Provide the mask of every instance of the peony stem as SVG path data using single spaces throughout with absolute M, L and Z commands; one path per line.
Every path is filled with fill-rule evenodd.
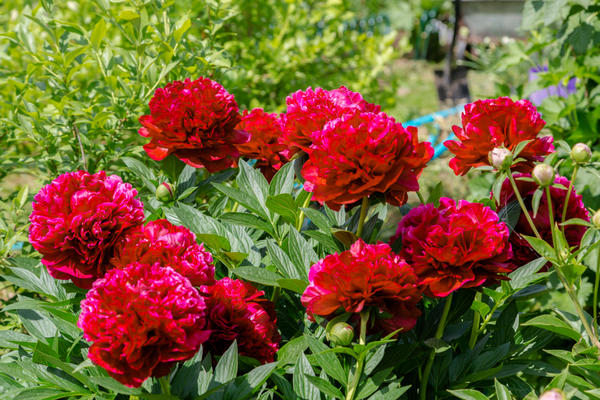
M 160 383 L 161 391 L 162 394 L 170 396 L 171 395 L 169 377 L 167 376 L 163 376 L 158 379 L 159 383 Z
M 555 269 L 560 280 L 568 294 L 585 329 L 593 345 L 600 349 L 600 342 L 594 332 L 591 328 L 577 297 L 575 290 L 571 285 L 561 271 L 562 265 L 557 265 Z M 556 251 L 557 240 L 555 236 L 554 223 L 555 223 L 553 213 L 549 187 L 545 187 L 548 205 L 550 225 L 552 234 L 553 246 Z M 560 264 L 564 263 L 563 262 L 561 254 L 557 251 L 557 257 Z
M 573 186 L 578 172 L 579 166 L 578 164 L 575 164 L 573 172 L 567 192 L 567 193 L 563 207 L 562 214 L 561 223 L 564 223 L 566 219 L 568 205 L 571 193 L 572 193 Z M 564 233 L 564 226 L 562 226 L 562 230 Z
M 365 359 L 367 352 L 363 352 L 358 357 L 356 365 L 354 374 L 346 395 L 346 400 L 353 400 L 361 377 Z M 360 323 L 359 344 L 364 346 L 366 343 L 366 335 L 367 325 L 369 317 L 370 311 L 369 309 L 364 309 L 360 314 Z
M 78 143 L 81 156 L 81 160 L 82 166 L 85 171 L 87 171 L 87 163 L 85 154 L 78 127 L 77 126 L 73 121 L 72 124 L 72 131 Z
M 416 191 L 416 193 L 421 203 L 424 204 L 426 203 L 425 198 L 424 200 L 422 193 L 421 195 L 420 191 Z
M 470 349 L 473 349 L 477 340 L 478 335 L 479 331 L 479 324 L 481 317 L 480 313 L 478 311 L 474 310 L 474 314 L 472 328 L 470 337 L 468 345 Z M 477 292 L 475 296 L 475 300 L 480 302 L 482 297 L 481 292 Z
M 367 214 L 369 206 L 369 200 L 367 196 L 365 196 L 362 200 L 360 213 L 357 231 L 356 230 L 356 235 L 359 239 L 360 238 L 362 234 L 364 226 L 364 224 Z
M 425 400 L 428 381 L 431 371 L 435 357 L 436 352 L 435 349 L 432 349 L 422 377 L 419 395 L 420 400 Z M 447 321 L 453 294 L 451 293 L 447 298 L 444 307 L 440 321 L 435 334 L 435 339 L 440 339 L 442 338 Z
M 600 254 L 598 254 L 597 258 L 596 271 L 595 282 L 594 286 L 593 299 L 593 311 L 594 317 L 593 319 L 595 328 L 597 325 L 598 307 L 598 293 L 600 281 Z
M 508 176 L 510 182 L 518 201 L 525 216 L 533 231 L 535 235 L 538 239 L 542 239 L 525 205 L 517 186 L 512 173 L 509 173 Z
M 296 227 L 297 231 L 301 231 L 303 223 L 304 223 L 305 214 L 303 210 L 301 210 L 299 215 L 298 216 L 298 222 Z M 307 197 L 307 198 L 304 202 L 302 208 L 305 208 L 309 206 L 311 200 L 312 194 Z

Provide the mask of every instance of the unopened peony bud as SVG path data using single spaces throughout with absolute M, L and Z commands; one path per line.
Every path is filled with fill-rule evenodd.
M 595 212 L 592 218 L 592 222 L 595 227 L 599 229 L 600 229 L 600 210 L 599 210 Z
M 158 187 L 155 193 L 156 198 L 160 201 L 162 202 L 166 202 L 170 201 L 174 199 L 174 193 L 172 187 L 169 183 L 163 182 Z
M 583 143 L 577 143 L 572 147 L 570 154 L 571 159 L 576 163 L 584 163 L 588 162 L 591 158 L 592 154 L 590 147 Z
M 495 168 L 499 170 L 504 170 L 509 169 L 512 164 L 513 160 L 512 153 L 507 149 L 502 147 L 498 147 L 491 150 L 488 154 L 488 159 L 491 165 Z
M 547 164 L 539 164 L 534 167 L 532 172 L 532 176 L 534 180 L 538 185 L 542 187 L 546 187 L 550 185 L 554 181 L 555 175 L 553 167 Z
M 539 400 L 566 400 L 566 398 L 564 394 L 561 390 L 557 389 L 553 389 L 543 393 L 539 398 Z
M 352 341 L 354 337 L 354 332 L 352 326 L 347 323 L 343 322 L 339 322 L 332 326 L 332 327 L 328 334 L 330 342 L 335 345 L 342 346 L 348 346 Z

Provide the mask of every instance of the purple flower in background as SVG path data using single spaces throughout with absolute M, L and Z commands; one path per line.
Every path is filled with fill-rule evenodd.
M 566 87 L 561 83 L 547 87 L 547 88 L 536 91 L 530 94 L 529 99 L 532 103 L 538 106 L 542 103 L 544 99 L 550 96 L 559 96 L 565 98 L 576 92 L 576 78 L 571 78 L 568 82 Z M 538 73 L 548 71 L 548 66 L 537 66 L 530 69 L 528 74 L 529 82 L 538 79 Z

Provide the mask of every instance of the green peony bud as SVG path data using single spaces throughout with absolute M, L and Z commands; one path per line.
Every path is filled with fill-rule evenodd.
M 512 153 L 508 149 L 501 147 L 496 147 L 488 153 L 488 159 L 491 165 L 498 170 L 508 170 L 511 166 L 513 161 L 513 157 Z
M 592 218 L 592 222 L 595 227 L 599 229 L 600 229 L 600 210 L 597 210 L 594 214 Z
M 557 389 L 551 389 L 551 390 L 544 392 L 539 398 L 539 400 L 566 400 L 566 398 L 564 394 L 561 390 Z
M 591 158 L 592 154 L 590 147 L 583 143 L 576 143 L 571 150 L 570 155 L 571 158 L 574 162 L 579 164 L 588 162 Z
M 350 345 L 354 337 L 354 331 L 351 325 L 345 322 L 338 322 L 332 326 L 328 334 L 328 338 L 333 345 L 342 346 L 346 346 Z
M 555 178 L 554 170 L 552 166 L 545 164 L 539 164 L 534 167 L 532 172 L 532 176 L 534 180 L 538 185 L 542 187 L 546 187 L 552 184 Z
M 160 184 L 156 190 L 155 195 L 158 200 L 162 202 L 168 202 L 174 199 L 174 193 L 172 187 L 169 183 L 164 182 Z

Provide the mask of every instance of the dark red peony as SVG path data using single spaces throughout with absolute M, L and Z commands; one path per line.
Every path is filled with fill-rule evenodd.
M 366 102 L 360 94 L 349 90 L 343 86 L 337 89 L 328 91 L 321 88 L 313 90 L 309 87 L 306 91 L 297 91 L 286 98 L 287 110 L 285 116 L 285 131 L 284 142 L 294 151 L 307 148 L 312 142 L 311 136 L 313 132 L 322 130 L 326 123 L 349 113 L 358 111 L 379 113 L 380 106 Z
M 159 377 L 167 375 L 175 363 L 193 357 L 210 334 L 206 327 L 206 307 L 203 298 L 187 279 L 168 267 L 164 267 L 159 264 L 149 265 L 135 263 L 123 269 L 115 269 L 108 271 L 104 278 L 97 280 L 81 304 L 81 312 L 78 325 L 84 332 L 84 338 L 92 343 L 88 356 L 96 364 L 104 368 L 114 379 L 130 387 L 139 387 L 145 379 L 152 376 Z
M 537 137 L 545 123 L 536 109 L 528 100 L 513 101 L 508 97 L 501 97 L 496 99 L 480 100 L 466 105 L 462 117 L 462 127 L 453 126 L 453 130 L 458 140 L 445 141 L 445 145 L 455 156 L 450 162 L 450 166 L 454 171 L 456 175 L 464 175 L 473 167 L 489 165 L 488 153 L 495 148 L 504 147 L 512 151 L 521 142 L 531 140 L 517 156 L 527 160 L 518 164 L 513 168 L 519 171 L 529 172 L 532 168 L 534 161 L 542 161 L 546 155 L 554 151 L 552 136 Z
M 542 238 L 549 243 L 552 243 L 552 237 L 549 218 L 547 197 L 544 191 L 541 198 L 537 214 L 533 218 L 532 203 L 533 194 L 538 187 L 536 183 L 529 181 L 523 181 L 518 178 L 531 178 L 531 174 L 515 174 L 516 184 L 535 225 Z M 526 240 L 520 235 L 535 236 L 524 214 L 522 213 L 510 237 L 516 265 L 522 266 L 540 256 L 531 248 Z M 579 218 L 590 222 L 589 214 L 584 205 L 581 196 L 573 190 L 569 198 L 566 219 Z M 550 186 L 551 200 L 555 221 L 561 220 L 564 205 L 566 201 L 567 190 L 559 187 Z M 500 196 L 500 201 L 496 206 L 499 211 L 509 204 L 520 209 L 516 197 L 508 179 L 502 185 Z M 568 244 L 577 248 L 587 228 L 580 225 L 564 225 L 564 231 Z M 558 184 L 568 188 L 570 181 L 563 177 L 557 175 L 554 180 L 554 184 Z
M 313 143 L 306 151 L 310 157 L 302 169 L 302 175 L 305 180 L 304 189 L 313 193 L 312 200 L 327 204 L 331 209 L 338 210 L 343 205 L 360 201 L 363 197 L 378 193 L 384 194 L 387 202 L 398 207 L 407 201 L 407 192 L 419 190 L 418 178 L 421 172 L 433 155 L 433 149 L 428 142 L 419 143 L 416 127 L 405 128 L 390 117 L 383 113 L 366 113 L 356 112 L 327 123 L 322 131 L 318 131 L 312 134 Z
M 209 339 L 203 347 L 214 355 L 221 355 L 227 350 L 233 341 L 237 340 L 239 354 L 245 356 L 252 357 L 264 363 L 273 361 L 281 339 L 276 326 L 276 316 L 273 303 L 263 297 L 265 292 L 258 290 L 249 283 L 225 277 L 211 286 L 203 286 L 200 290 L 205 299 L 207 310 L 208 329 L 212 331 Z
M 200 77 L 196 80 L 174 81 L 161 88 L 157 89 L 149 104 L 151 114 L 142 116 L 139 120 L 143 127 L 139 129 L 139 134 L 152 140 L 144 146 L 146 153 L 153 159 L 159 161 L 172 154 L 187 164 L 199 168 L 203 167 L 211 172 L 220 171 L 236 164 L 239 154 L 235 146 L 249 140 L 249 134 L 235 129 L 240 120 L 238 106 L 233 95 L 229 94 L 221 85 L 207 78 Z
M 54 278 L 71 280 L 79 287 L 88 289 L 96 279 L 102 277 L 108 268 L 114 245 L 129 229 L 141 225 L 144 220 L 143 203 L 136 198 L 137 192 L 131 185 L 123 182 L 120 177 L 115 175 L 107 176 L 104 170 L 92 175 L 84 171 L 77 171 L 61 175 L 48 185 L 44 186 L 34 198 L 33 211 L 30 216 L 29 239 L 34 248 L 42 254 L 42 262 Z
M 387 332 L 392 332 L 401 328 L 405 331 L 414 327 L 417 319 L 421 313 L 417 306 L 421 298 L 421 293 L 417 285 L 417 278 L 411 267 L 399 256 L 393 253 L 389 245 L 381 243 L 374 245 L 365 244 L 360 238 L 349 250 L 327 256 L 311 267 L 309 274 L 310 283 L 301 298 L 301 302 L 307 309 L 308 316 L 319 315 L 329 319 L 341 312 L 359 313 L 369 306 L 377 310 L 377 325 Z
M 490 284 L 506 278 L 500 274 L 512 271 L 515 267 L 511 262 L 512 254 L 509 238 L 509 230 L 506 224 L 500 221 L 498 215 L 490 208 L 478 203 L 471 203 L 461 199 L 457 204 L 451 199 L 442 197 L 438 208 L 431 204 L 422 205 L 412 209 L 400 222 L 396 235 L 392 240 L 401 239 L 403 248 L 400 253 L 413 268 L 426 295 L 434 297 L 444 297 L 458 289 Z
M 245 110 L 243 114 L 241 122 L 237 125 L 237 129 L 244 131 L 250 134 L 251 138 L 249 142 L 237 145 L 239 151 L 241 156 L 257 160 L 256 165 L 262 172 L 269 181 L 282 166 L 289 161 L 290 152 L 287 147 L 283 142 L 283 132 L 282 123 L 279 115 L 266 113 L 261 108 L 256 108 L 249 112 Z
M 138 262 L 144 264 L 150 264 L 159 263 L 163 266 L 168 266 L 189 279 L 193 286 L 210 285 L 214 283 L 214 268 L 212 255 L 204 249 L 203 245 L 197 243 L 195 235 L 184 226 L 176 226 L 164 219 L 150 222 L 133 230 L 119 241 L 115 247 L 114 255 L 110 261 L 112 265 L 118 268 L 124 268 L 131 263 Z

